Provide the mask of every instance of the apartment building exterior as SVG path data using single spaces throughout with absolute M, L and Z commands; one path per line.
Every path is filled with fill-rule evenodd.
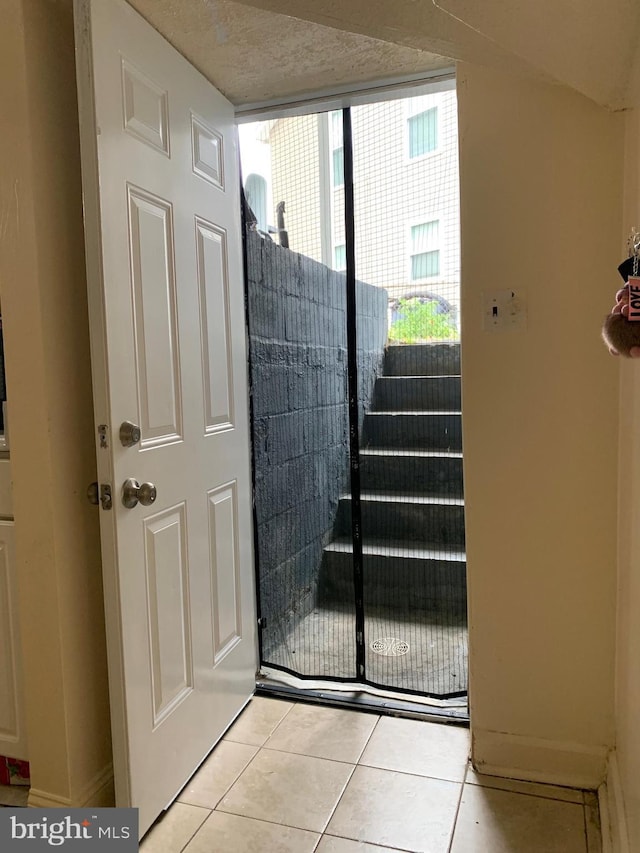
M 404 295 L 435 294 L 453 304 L 455 317 L 459 319 L 460 250 L 457 110 L 455 89 L 352 107 L 354 179 L 356 274 L 362 281 L 388 289 L 391 302 Z M 240 126 L 245 189 L 261 230 L 276 230 L 276 204 L 284 202 L 285 223 L 290 248 L 340 271 L 346 268 L 346 244 L 344 224 L 344 173 L 342 112 L 338 110 Z

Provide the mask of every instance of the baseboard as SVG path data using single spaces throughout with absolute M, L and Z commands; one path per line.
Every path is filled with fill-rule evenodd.
M 480 730 L 472 728 L 472 753 L 473 765 L 477 771 L 485 774 L 583 789 L 597 790 L 605 778 L 606 774 L 608 749 L 604 746 L 594 746 L 527 737 L 486 730 Z
M 615 752 L 611 752 L 608 758 L 606 782 L 598 788 L 598 793 L 602 834 L 603 853 L 630 853 L 623 791 Z
M 31 787 L 29 792 L 28 803 L 28 807 L 43 808 L 50 808 L 55 807 L 62 808 L 66 807 L 68 808 L 72 807 L 72 802 L 70 798 L 66 797 L 61 797 L 57 795 Z
M 69 808 L 90 806 L 91 807 L 113 807 L 115 804 L 113 767 L 110 763 L 91 779 L 78 794 L 72 797 L 63 797 L 31 787 L 29 794 L 28 807 L 46 808 L 55 807 Z

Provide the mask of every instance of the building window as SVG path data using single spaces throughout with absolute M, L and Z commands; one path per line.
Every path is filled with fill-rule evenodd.
M 409 158 L 414 159 L 425 155 L 436 150 L 438 146 L 438 110 L 435 106 L 408 116 L 408 136 Z
M 342 271 L 346 270 L 346 244 L 342 244 L 334 246 L 334 269 L 337 271 Z
M 439 220 L 432 221 L 412 226 L 410 237 L 411 281 L 418 281 L 440 275 L 440 249 Z
M 343 137 L 342 111 L 333 111 L 330 115 L 330 140 L 332 155 L 332 186 L 336 187 L 344 185 L 344 160 Z
M 251 208 L 256 217 L 258 230 L 266 233 L 268 229 L 267 214 L 267 182 L 262 176 L 252 173 L 247 178 L 245 184 L 245 191 L 247 202 Z

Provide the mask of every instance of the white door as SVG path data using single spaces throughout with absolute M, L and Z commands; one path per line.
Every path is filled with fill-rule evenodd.
M 91 336 L 99 483 L 111 487 L 112 507 L 100 506 L 117 802 L 139 808 L 142 833 L 172 799 L 253 693 L 257 660 L 250 479 L 247 378 L 236 131 L 232 106 L 123 0 L 75 0 Z M 148 502 L 153 484 L 158 492 L 154 503 L 123 506 L 123 484 L 130 478 L 141 483 L 140 496 Z M 129 446 L 119 430 L 127 420 L 140 428 L 140 439 Z

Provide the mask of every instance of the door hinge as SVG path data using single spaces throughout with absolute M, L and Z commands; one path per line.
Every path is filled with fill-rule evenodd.
M 267 621 L 266 617 L 259 617 L 257 620 L 258 627 L 261 629 L 266 629 L 267 625 Z

